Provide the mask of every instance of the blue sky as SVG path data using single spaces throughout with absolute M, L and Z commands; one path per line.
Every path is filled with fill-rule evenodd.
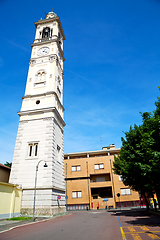
M 24 1 L 16 0 L 0 0 L 0 19 L 1 23 L 0 40 L 1 51 L 0 52 L 0 68 L 1 72 L 0 85 L 0 107 L 1 111 L 0 124 L 0 162 L 12 161 L 18 125 L 19 118 L 17 114 L 21 107 L 21 98 L 24 94 L 31 51 L 30 45 L 33 41 L 35 36 L 35 29 L 34 22 L 45 17 L 45 14 L 52 10 L 60 17 L 66 38 L 64 45 L 64 54 L 66 60 L 64 64 L 64 95 L 65 119 L 66 125 L 64 133 L 64 141 L 65 153 L 92 150 L 98 150 L 115 142 L 116 147 L 121 147 L 121 137 L 124 136 L 123 132 L 128 131 L 130 126 L 134 124 L 141 124 L 141 116 L 138 112 L 151 111 L 155 108 L 154 104 L 156 97 L 160 95 L 158 88 L 160 80 L 160 0 L 136 0 L 132 1 L 124 0 L 102 0 L 98 1 L 72 0 L 51 1 L 33 0 Z

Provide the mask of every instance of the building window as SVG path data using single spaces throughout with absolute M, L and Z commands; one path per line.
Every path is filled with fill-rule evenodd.
M 38 70 L 40 71 L 36 74 L 35 85 L 43 83 L 46 81 L 46 74 L 45 70 Z
M 59 145 L 57 145 L 57 161 L 60 162 L 61 158 L 61 149 Z
M 38 143 L 29 143 L 28 146 L 28 157 L 37 157 L 38 155 Z
M 119 181 L 123 181 L 122 175 L 119 175 Z
M 42 72 L 42 82 L 46 81 L 45 80 L 45 72 Z
M 121 193 L 121 195 L 131 195 L 131 191 L 130 188 L 126 188 L 124 189 L 120 189 Z
M 82 192 L 80 191 L 73 191 L 72 194 L 72 198 L 82 198 Z
M 38 143 L 35 143 L 34 146 L 35 149 L 33 150 L 35 150 L 34 155 L 37 156 L 38 152 Z
M 59 76 L 58 77 L 58 86 L 61 86 L 61 80 Z
M 33 144 L 29 144 L 29 157 L 33 156 L 32 155 L 32 152 Z
M 105 177 L 96 177 L 96 182 L 105 182 L 106 181 Z
M 94 166 L 95 170 L 104 169 L 104 164 L 95 164 Z
M 93 199 L 98 199 L 98 196 L 93 196 Z
M 61 97 L 61 92 L 58 86 L 57 87 L 57 92 L 59 97 Z
M 81 171 L 81 166 L 72 166 L 72 172 L 75 171 Z

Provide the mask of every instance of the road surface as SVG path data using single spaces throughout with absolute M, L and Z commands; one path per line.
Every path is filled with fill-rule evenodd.
M 112 213 L 104 211 L 85 211 L 81 212 L 73 212 L 69 215 L 49 220 L 45 222 L 30 224 L 26 226 L 22 226 L 12 230 L 0 234 L 0 240 L 83 240 L 101 240 L 106 239 L 117 240 L 122 239 L 122 237 L 119 225 L 118 219 L 115 213 Z
M 126 211 L 121 211 L 117 212 L 117 216 L 120 224 L 120 228 L 123 236 L 122 240 L 143 240 L 160 239 L 160 215 L 156 215 L 151 212 L 138 210 L 139 211 L 136 210 L 132 211 L 128 210 Z
M 29 224 L 25 226 L 21 226 L 12 230 L 0 234 L 0 240 L 107 240 L 143 240 L 160 239 L 160 216 L 153 215 L 153 214 L 143 210 L 139 210 L 113 211 L 108 212 L 98 210 L 100 211 L 91 211 L 73 212 L 68 215 L 48 220 L 44 222 Z

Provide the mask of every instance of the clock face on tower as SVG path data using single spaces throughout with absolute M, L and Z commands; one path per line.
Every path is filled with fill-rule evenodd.
M 49 48 L 47 47 L 43 47 L 39 49 L 37 53 L 40 57 L 41 56 L 48 54 L 49 50 Z

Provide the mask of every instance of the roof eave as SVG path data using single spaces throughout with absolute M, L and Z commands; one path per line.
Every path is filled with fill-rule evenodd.
M 101 150 L 89 151 L 80 152 L 70 153 L 65 153 L 64 156 L 78 156 L 86 154 L 86 155 L 89 154 L 98 154 L 102 153 L 115 152 L 119 152 L 120 150 L 120 148 L 116 148 L 114 149 Z

